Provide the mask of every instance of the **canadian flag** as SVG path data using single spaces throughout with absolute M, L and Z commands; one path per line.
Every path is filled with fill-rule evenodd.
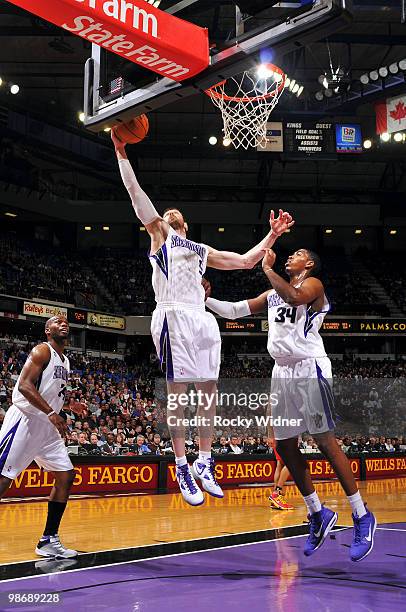
M 377 134 L 398 132 L 399 131 L 406 130 L 406 94 L 396 97 L 387 99 L 386 101 L 380 102 L 375 105 L 376 115 L 376 124 Z

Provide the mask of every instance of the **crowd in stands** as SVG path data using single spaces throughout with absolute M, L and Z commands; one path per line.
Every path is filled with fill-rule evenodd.
M 40 240 L 23 241 L 14 234 L 5 232 L 0 235 L 0 292 L 23 297 L 41 297 L 85 306 L 86 299 L 90 308 L 94 307 L 118 314 L 139 315 L 150 315 L 155 305 L 151 281 L 151 267 L 146 252 L 127 249 L 94 249 L 84 252 L 68 251 Z M 331 313 L 335 315 L 353 315 L 386 316 L 390 314 L 386 305 L 381 303 L 369 286 L 368 282 L 355 269 L 350 259 L 341 251 L 323 253 L 323 271 L 322 276 L 331 305 Z M 249 272 L 238 270 L 226 272 L 208 269 L 205 274 L 212 284 L 212 296 L 222 300 L 237 301 L 257 296 L 270 287 L 260 264 Z M 382 260 L 367 252 L 364 256 L 365 264 L 373 267 L 373 271 L 390 296 L 403 308 L 406 301 L 405 279 L 401 264 L 391 263 L 383 256 Z M 281 274 L 287 253 L 280 252 L 276 267 Z
M 390 256 L 384 253 L 370 255 L 364 259 L 366 263 L 388 294 L 404 313 L 406 313 L 406 275 L 404 263 L 402 257 Z
M 41 241 L 24 242 L 12 234 L 0 234 L 0 293 L 28 298 L 37 297 L 75 304 L 78 300 L 76 294 L 81 293 L 88 297 L 88 301 L 95 306 L 94 287 L 94 279 L 86 272 L 84 260 L 75 253 L 69 253 Z
M 101 455 L 134 454 L 171 454 L 172 448 L 165 418 L 165 407 L 154 385 L 157 378 L 163 379 L 158 362 L 152 357 L 130 365 L 121 360 L 70 353 L 71 377 L 67 390 L 65 412 L 68 428 L 67 443 L 75 453 Z M 337 434 L 339 442 L 348 453 L 361 452 L 394 452 L 406 444 L 405 416 L 406 412 L 405 374 L 406 366 L 404 361 L 352 361 L 334 362 L 335 374 L 334 388 L 337 410 L 343 419 L 338 422 Z M 11 402 L 12 390 L 32 345 L 19 346 L 3 340 L 0 346 L 0 424 Z M 265 432 L 225 427 L 216 429 L 213 444 L 213 453 L 271 453 Z M 269 359 L 235 359 L 224 363 L 222 377 L 247 378 L 269 377 L 270 363 Z M 79 419 L 68 407 L 73 400 L 86 401 L 87 407 L 85 415 Z M 194 429 L 188 432 L 187 453 L 194 454 L 198 449 L 198 437 Z M 301 446 L 304 452 L 317 451 L 317 446 L 311 437 L 303 436 Z

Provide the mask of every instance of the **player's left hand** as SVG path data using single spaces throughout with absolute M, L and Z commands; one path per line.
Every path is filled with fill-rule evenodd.
M 274 264 L 276 259 L 276 255 L 274 251 L 271 249 L 266 249 L 264 257 L 262 261 L 262 267 L 264 271 L 268 270 L 272 268 Z
M 271 210 L 270 217 L 270 225 L 273 233 L 279 237 L 294 225 L 295 222 L 289 213 L 285 212 L 281 209 L 279 209 L 279 216 L 275 219 L 275 214 L 273 210 Z
M 202 281 L 202 285 L 205 291 L 205 302 L 209 296 L 210 298 L 211 292 L 211 285 L 209 281 L 205 278 L 203 276 Z
M 70 410 L 76 414 L 76 415 L 81 416 L 85 415 L 87 412 L 87 402 L 84 401 L 82 402 L 75 401 L 69 404 L 69 410 Z

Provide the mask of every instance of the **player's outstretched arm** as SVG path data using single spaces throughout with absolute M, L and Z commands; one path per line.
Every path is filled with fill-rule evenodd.
M 272 268 L 274 264 L 276 257 L 275 253 L 270 249 L 268 249 L 262 263 L 263 270 L 275 291 L 284 301 L 292 306 L 297 306 L 311 304 L 324 295 L 324 287 L 320 280 L 314 277 L 306 278 L 298 288 L 291 285 L 275 272 Z
M 241 301 L 239 302 L 231 302 L 218 300 L 210 297 L 206 299 L 206 306 L 221 317 L 233 320 L 260 313 L 265 311 L 267 307 L 267 297 L 269 292 L 267 291 L 255 298 Z
M 114 144 L 120 172 L 122 180 L 130 196 L 133 208 L 138 218 L 151 236 L 157 237 L 157 234 L 162 234 L 165 240 L 167 236 L 169 227 L 159 214 L 150 199 L 140 186 L 127 156 L 125 149 L 125 144 L 121 142 L 112 129 L 111 137 Z
M 266 249 L 271 247 L 279 237 L 295 223 L 289 213 L 279 210 L 279 215 L 276 219 L 273 211 L 271 211 L 270 220 L 271 229 L 261 242 L 244 254 L 240 254 L 227 251 L 219 251 L 209 247 L 207 266 L 213 268 L 225 270 L 242 269 L 252 269 L 262 258 Z

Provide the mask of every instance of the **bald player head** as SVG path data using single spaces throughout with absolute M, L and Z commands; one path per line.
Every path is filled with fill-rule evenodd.
M 45 332 L 48 341 L 54 340 L 58 344 L 66 344 L 69 334 L 69 325 L 66 317 L 62 315 L 57 315 L 47 320 L 45 324 Z

